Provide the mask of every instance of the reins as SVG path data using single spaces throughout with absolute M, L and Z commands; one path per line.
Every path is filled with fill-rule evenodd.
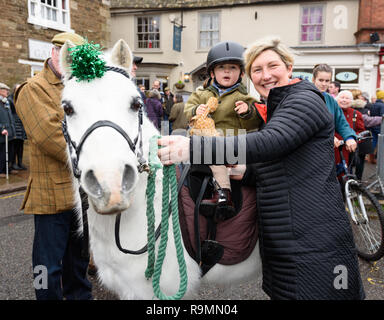
M 152 282 L 156 297 L 163 300 L 174 300 L 181 299 L 185 294 L 187 287 L 187 274 L 182 243 L 178 212 L 178 187 L 176 177 L 175 165 L 163 166 L 163 182 L 162 203 L 161 236 L 157 260 L 155 256 L 155 217 L 153 203 L 154 204 L 156 171 L 162 167 L 157 157 L 157 142 L 158 136 L 155 136 L 150 139 L 149 165 L 150 169 L 148 180 L 146 193 L 147 199 L 147 212 L 148 230 L 147 234 L 148 240 L 148 266 L 145 272 L 147 278 L 153 277 Z M 160 278 L 162 270 L 162 266 L 165 258 L 168 239 L 168 230 L 169 226 L 168 222 L 169 212 L 169 193 L 171 193 L 171 205 L 173 233 L 179 267 L 180 282 L 178 292 L 174 295 L 168 296 L 163 293 L 160 288 Z

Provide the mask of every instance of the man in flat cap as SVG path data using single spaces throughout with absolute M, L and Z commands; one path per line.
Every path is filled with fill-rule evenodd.
M 85 41 L 80 35 L 72 33 L 61 33 L 54 36 L 52 40 L 53 47 L 51 53 L 51 57 L 45 61 L 43 70 L 18 88 L 14 98 L 17 113 L 22 121 L 30 143 L 30 175 L 27 189 L 21 208 L 25 214 L 34 214 L 35 229 L 32 258 L 35 279 L 34 284 L 37 300 L 54 299 L 92 299 L 91 284 L 85 276 L 90 258 L 85 258 L 81 255 L 82 243 L 82 238 L 77 235 L 77 219 L 75 209 L 79 204 L 75 195 L 67 152 L 67 146 L 63 135 L 61 122 L 65 116 L 61 104 L 61 94 L 63 87 L 59 60 L 61 48 L 67 39 L 76 45 L 82 45 Z M 45 284 L 38 279 L 46 275 Z

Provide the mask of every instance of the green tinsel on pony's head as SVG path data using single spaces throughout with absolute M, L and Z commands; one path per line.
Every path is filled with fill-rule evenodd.
M 99 78 L 103 76 L 105 72 L 105 61 L 99 57 L 102 53 L 100 49 L 100 45 L 86 42 L 85 44 L 73 47 L 68 49 L 72 58 L 71 68 L 73 76 L 77 78 L 77 81 L 90 81 L 96 78 Z

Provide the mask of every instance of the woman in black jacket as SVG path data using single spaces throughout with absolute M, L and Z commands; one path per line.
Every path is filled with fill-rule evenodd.
M 189 139 L 182 137 L 164 137 L 158 141 L 164 148 L 159 149 L 159 156 L 164 164 L 182 161 L 207 163 L 207 156 L 212 158 L 211 163 L 215 163 L 221 158 L 228 164 L 228 154 L 233 154 L 239 158 L 245 155 L 247 164 L 245 174 L 242 165 L 237 168 L 244 184 L 256 186 L 258 195 L 258 207 L 260 248 L 263 265 L 263 290 L 273 299 L 364 299 L 364 293 L 351 229 L 336 176 L 334 161 L 333 144 L 334 127 L 332 117 L 327 109 L 322 95 L 313 84 L 306 81 L 291 80 L 293 61 L 293 56 L 279 40 L 270 38 L 262 40 L 249 46 L 245 53 L 246 71 L 260 95 L 267 101 L 267 122 L 260 131 L 247 134 L 244 145 L 240 143 L 241 137 L 214 138 L 196 137 Z M 224 144 L 224 155 L 215 153 L 217 144 Z M 210 152 L 203 147 L 212 144 Z

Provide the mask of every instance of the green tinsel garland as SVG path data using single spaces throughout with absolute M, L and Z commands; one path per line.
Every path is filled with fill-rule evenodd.
M 105 61 L 99 57 L 102 53 L 100 49 L 100 45 L 87 42 L 81 45 L 74 47 L 68 49 L 72 58 L 71 68 L 72 70 L 72 75 L 77 78 L 77 81 L 90 81 L 96 78 L 99 78 L 103 76 L 105 72 Z

